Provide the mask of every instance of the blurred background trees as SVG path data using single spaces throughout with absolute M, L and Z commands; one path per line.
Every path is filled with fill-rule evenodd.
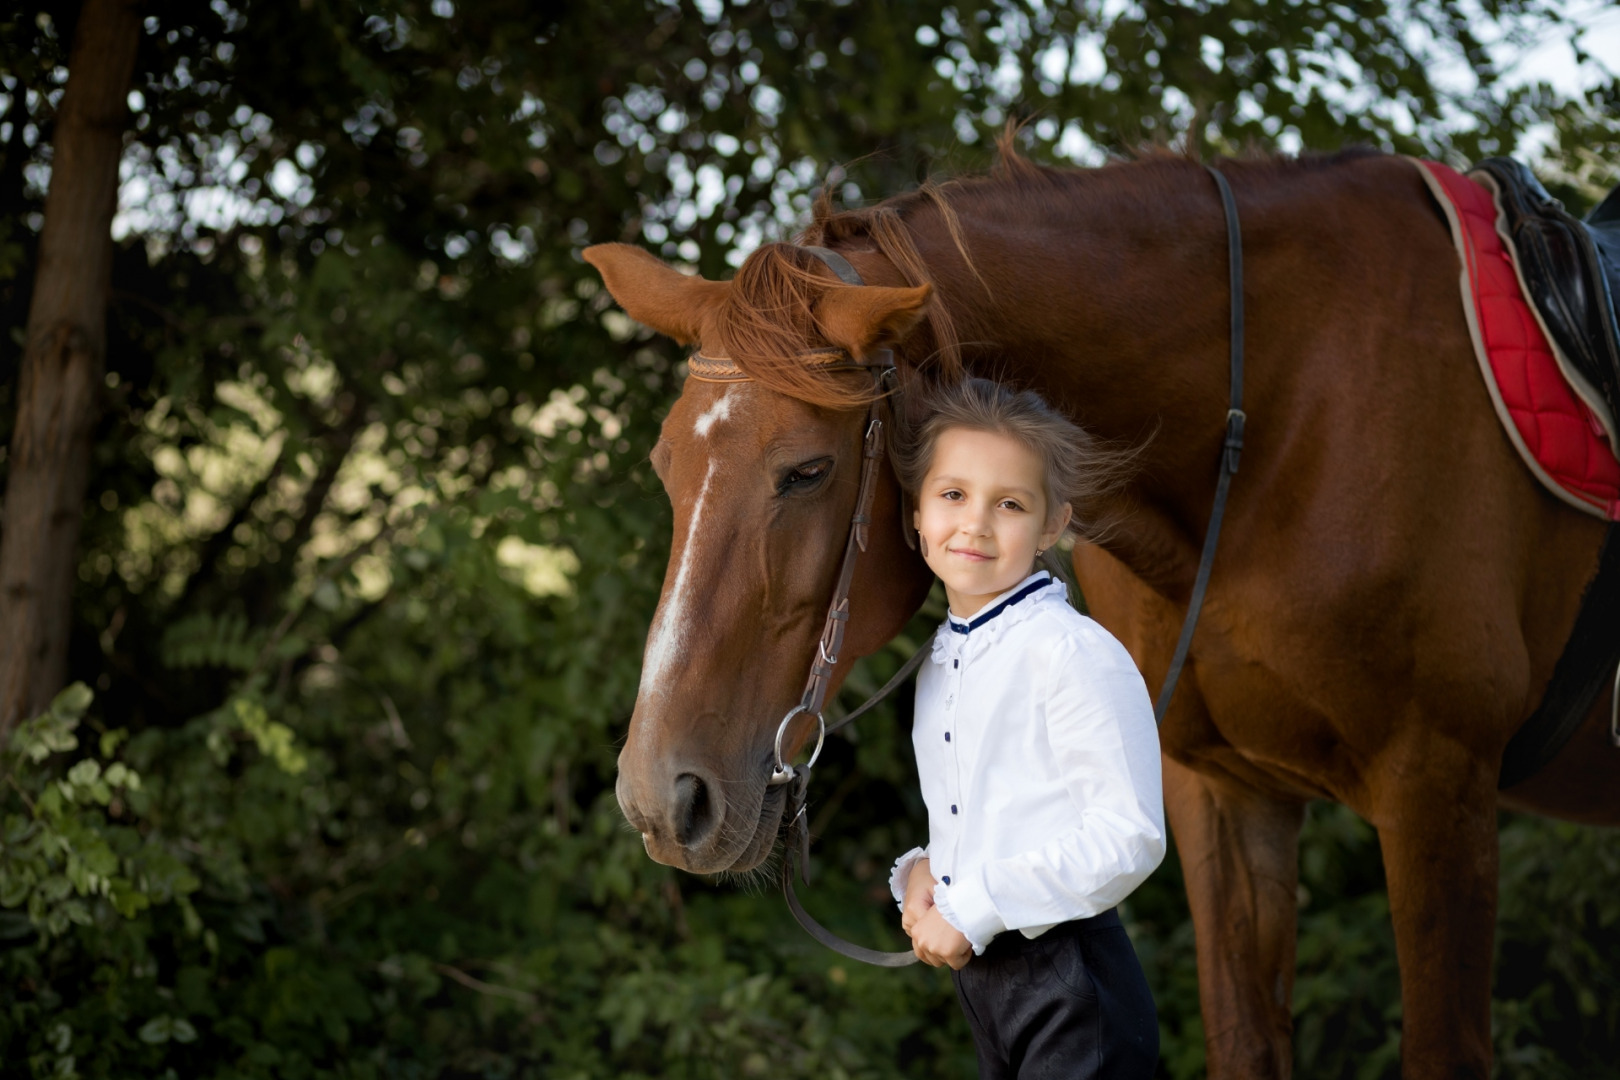
M 1535 153 L 1542 176 L 1575 208 L 1620 179 L 1620 88 L 1612 55 L 1576 96 L 1512 75 L 1525 48 L 1578 35 L 1560 6 L 1536 0 L 1421 0 L 1357 5 L 936 3 L 512 2 L 177 1 L 146 6 L 131 95 L 108 311 L 105 371 L 76 567 L 67 692 L 0 751 L 0 1060 L 8 1076 L 972 1076 L 971 1046 L 942 973 L 862 971 L 815 946 L 790 923 L 769 882 L 705 881 L 650 863 L 613 804 L 612 774 L 667 553 L 669 513 L 645 457 L 681 380 L 680 354 L 615 311 L 577 253 L 588 242 L 625 239 L 717 278 L 761 240 L 791 235 L 820 184 L 855 203 L 988 162 L 988 139 L 1012 118 L 1031 157 L 1094 164 L 1147 141 L 1189 145 L 1204 154 L 1369 144 L 1465 163 L 1495 152 Z M 1503 1076 L 1594 1076 L 1620 1056 L 1620 849 L 1606 833 L 1518 818 L 1505 823 L 1496 1037 Z M 1303 846 L 1297 1052 L 1301 1077 L 1393 1077 L 1401 1009 L 1375 834 L 1346 811 L 1314 807 Z M 0 480 L 4 484 L 55 131 L 80 4 L 28 3 L 0 20 Z M 886 865 L 922 831 L 903 705 L 832 745 L 819 775 L 816 908 L 845 933 L 897 946 Z M 1203 1050 L 1187 915 L 1174 860 L 1130 901 L 1128 916 L 1160 1001 L 1167 1077 L 1200 1076 Z M 872 688 L 907 654 L 905 639 L 860 669 L 847 696 Z

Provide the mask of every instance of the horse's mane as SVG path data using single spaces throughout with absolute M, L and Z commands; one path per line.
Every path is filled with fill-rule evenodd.
M 928 210 L 936 211 L 969 273 L 988 289 L 963 241 L 956 204 L 992 199 L 1028 204 L 1033 213 L 1058 190 L 1126 179 L 1146 210 L 1183 190 L 1186 167 L 1200 165 L 1193 154 L 1161 146 L 1145 146 L 1095 169 L 1054 168 L 1036 164 L 1018 153 L 1011 128 L 997 140 L 997 161 L 988 172 L 927 181 L 918 188 L 862 208 L 837 208 L 825 187 L 816 199 L 810 224 L 790 243 L 767 243 L 749 255 L 737 273 L 715 328 L 715 340 L 704 345 L 734 360 L 751 378 L 771 389 L 812 404 L 843 410 L 866 406 L 876 388 L 845 373 L 826 372 L 803 361 L 818 339 L 812 302 L 830 288 L 821 263 L 798 245 L 833 247 L 853 237 L 866 240 L 898 269 L 909 285 L 936 284 L 935 302 L 929 304 L 926 319 L 934 350 L 924 363 L 932 377 L 949 381 L 964 375 L 961 345 L 950 311 L 938 300 L 937 285 L 915 244 L 910 222 Z M 1334 166 L 1343 161 L 1381 153 L 1368 148 L 1356 147 L 1335 153 L 1298 156 L 1246 155 L 1234 160 L 1240 172 L 1281 174 Z

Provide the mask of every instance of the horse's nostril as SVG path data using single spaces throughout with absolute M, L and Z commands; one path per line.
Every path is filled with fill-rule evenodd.
M 708 783 L 695 774 L 685 773 L 676 778 L 673 817 L 677 842 L 688 849 L 699 845 L 711 834 L 718 822 L 718 808 L 711 796 Z

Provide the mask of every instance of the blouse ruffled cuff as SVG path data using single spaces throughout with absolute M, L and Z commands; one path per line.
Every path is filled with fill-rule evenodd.
M 1006 928 L 987 891 L 981 884 L 968 880 L 960 880 L 953 885 L 937 884 L 934 891 L 934 902 L 942 917 L 968 939 L 976 955 L 982 955 L 991 940 Z
M 910 850 L 897 859 L 891 871 L 890 882 L 891 892 L 897 904 L 903 907 L 907 886 L 912 868 L 917 861 L 929 857 L 926 848 L 918 847 Z

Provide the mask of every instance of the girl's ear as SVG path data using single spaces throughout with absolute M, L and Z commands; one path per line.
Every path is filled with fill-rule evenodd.
M 1042 549 L 1050 549 L 1067 529 L 1072 519 L 1073 513 L 1072 505 L 1065 503 L 1048 519 L 1047 529 L 1042 533 L 1040 545 Z

